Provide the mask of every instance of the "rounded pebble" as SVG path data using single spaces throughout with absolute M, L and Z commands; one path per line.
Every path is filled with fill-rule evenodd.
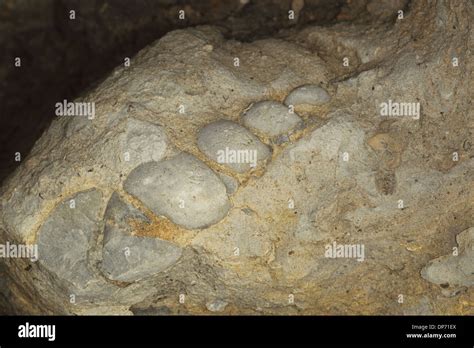
M 269 136 L 274 137 L 288 133 L 295 128 L 303 121 L 295 112 L 290 112 L 289 108 L 275 101 L 262 101 L 253 104 L 249 110 L 245 112 L 242 119 L 245 126 L 263 133 Z
M 271 152 L 270 148 L 259 140 L 255 135 L 245 128 L 236 123 L 229 121 L 222 120 L 209 124 L 200 130 L 197 143 L 200 150 L 208 157 L 218 163 L 222 164 L 239 173 L 243 173 L 257 166 L 260 161 L 264 160 L 270 156 Z
M 218 222 L 226 215 L 230 205 L 226 191 L 226 187 L 216 174 L 205 164 L 195 157 L 187 153 L 182 153 L 172 158 L 159 162 L 149 162 L 139 166 L 131 172 L 124 184 L 124 190 L 139 199 L 156 214 L 166 216 L 175 223 L 190 229 L 203 228 Z
M 291 105 L 295 106 L 300 105 L 312 105 L 314 106 L 323 104 L 329 102 L 331 98 L 327 91 L 321 87 L 317 85 L 305 85 L 296 88 L 288 95 L 284 102 L 285 105 Z

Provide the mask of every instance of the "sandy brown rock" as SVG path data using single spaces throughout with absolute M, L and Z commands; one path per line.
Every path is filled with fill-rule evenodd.
M 344 25 L 305 28 L 287 33 L 280 38 L 244 43 L 224 39 L 218 29 L 207 27 L 175 31 L 139 53 L 129 69 L 119 68 L 83 99 L 96 102 L 96 119 L 59 118 L 53 123 L 15 175 L 2 187 L 0 226 L 10 240 L 34 242 L 39 239 L 58 204 L 75 193 L 93 189 L 101 193 L 100 207 L 104 207 L 113 192 L 118 192 L 145 215 L 157 237 L 166 225 L 166 234 L 182 248 L 181 258 L 169 268 L 126 286 L 110 282 L 112 297 L 99 300 L 96 313 L 177 313 L 179 293 L 186 292 L 186 313 L 291 314 L 472 314 L 473 289 L 468 275 L 456 274 L 457 283 L 467 288 L 439 301 L 440 286 L 424 279 L 419 272 L 433 259 L 449 253 L 456 244 L 454 236 L 474 225 L 473 148 L 463 145 L 472 138 L 471 100 L 472 66 L 468 54 L 473 44 L 469 19 L 474 13 L 472 3 L 436 2 L 428 4 L 414 3 L 404 21 L 372 27 Z M 236 171 L 216 161 L 199 148 L 199 131 L 217 122 L 240 125 L 242 112 L 250 105 L 267 99 L 282 103 L 293 89 L 307 85 L 323 86 L 331 98 L 322 104 L 313 105 L 300 115 L 305 125 L 290 135 L 287 142 L 275 143 L 251 133 L 269 149 L 268 159 L 252 172 Z M 193 178 L 193 174 L 166 165 L 184 151 L 200 161 L 216 184 L 205 186 L 207 195 L 196 197 L 195 206 L 176 219 L 173 186 L 162 192 L 163 185 L 135 194 L 126 179 L 142 166 L 152 166 L 149 183 L 158 168 L 165 168 L 167 184 L 175 181 L 178 194 L 180 177 Z M 29 284 L 34 275 L 43 275 L 27 291 L 42 289 L 54 310 L 69 313 L 89 313 L 94 310 L 89 303 L 73 306 L 56 302 L 51 294 L 66 295 L 48 269 L 39 267 L 26 275 L 13 268 L 7 270 Z M 154 125 L 167 136 L 134 137 L 139 140 L 125 143 L 118 135 L 128 133 L 131 118 Z M 420 104 L 421 115 L 382 116 L 381 104 L 389 101 Z M 118 166 L 115 158 L 126 150 L 123 146 L 137 149 L 146 156 L 131 166 Z M 219 202 L 209 207 L 210 200 L 222 196 L 229 200 L 228 209 L 210 222 L 200 208 L 200 202 L 207 212 L 220 207 Z M 94 250 L 87 263 L 96 271 L 102 256 Z M 234 183 L 231 196 L 219 175 L 225 175 Z M 453 54 L 463 63 L 456 67 L 452 65 Z M 403 305 L 396 301 L 401 293 L 407 301 Z M 196 173 L 195 185 L 202 183 L 203 177 Z M 294 304 L 288 304 L 288 295 L 294 294 Z M 343 57 L 349 57 L 349 66 L 342 65 Z M 102 231 L 98 232 L 97 245 L 101 245 Z M 155 207 L 145 197 L 159 201 Z M 105 223 L 102 211 L 97 219 Z M 240 65 L 233 64 L 238 56 Z

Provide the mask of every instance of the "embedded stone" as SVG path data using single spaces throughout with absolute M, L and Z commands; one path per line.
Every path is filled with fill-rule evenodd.
M 127 282 L 133 282 L 154 275 L 167 269 L 177 262 L 181 255 L 181 249 L 173 244 L 166 241 L 155 238 L 134 236 L 129 236 L 118 234 L 111 237 L 108 242 L 104 244 L 102 270 L 108 279 Z
M 429 262 L 423 269 L 421 273 L 423 278 L 433 283 L 440 285 L 444 284 L 458 286 L 474 286 L 474 226 L 457 235 L 456 240 L 458 244 L 458 254 L 454 255 L 452 254 L 440 257 Z
M 100 230 L 102 195 L 97 189 L 81 192 L 59 204 L 46 220 L 39 230 L 38 241 L 38 254 L 39 262 L 60 278 L 68 281 L 78 288 L 84 288 L 93 280 L 94 276 L 88 265 L 88 255 L 95 236 Z
M 295 30 L 262 40 L 247 35 L 205 26 L 171 32 L 133 57 L 132 67 L 119 66 L 104 82 L 80 92 L 81 100 L 96 103 L 96 118 L 57 117 L 20 164 L 0 188 L 0 245 L 6 241 L 35 242 L 45 230 L 38 231 L 67 195 L 97 187 L 108 193 L 115 191 L 138 210 L 117 209 L 116 217 L 100 220 L 92 235 L 83 268 L 69 265 L 64 275 L 48 270 L 41 260 L 29 267 L 29 260 L 10 259 L 0 263 L 6 283 L 0 284 L 0 307 L 12 313 L 87 314 L 131 314 L 135 309 L 151 309 L 149 313 L 236 314 L 256 313 L 267 314 L 466 314 L 469 310 L 472 244 L 459 244 L 459 255 L 450 255 L 428 265 L 422 274 L 441 286 L 433 286 L 420 276 L 420 269 L 442 249 L 451 254 L 450 235 L 472 225 L 472 210 L 474 169 L 470 111 L 470 73 L 474 63 L 462 56 L 473 8 L 468 2 L 410 2 L 410 21 L 374 22 L 364 14 L 363 25 L 355 25 L 348 19 L 331 26 L 305 26 L 301 22 Z M 198 232 L 177 231 L 171 221 L 158 224 L 144 204 L 118 190 L 133 169 L 147 162 L 157 163 L 171 158 L 184 149 L 196 154 L 198 131 L 222 118 L 239 123 L 269 146 L 291 140 L 292 144 L 275 148 L 275 154 L 249 175 L 242 175 L 205 157 L 207 165 L 238 180 L 239 188 L 227 199 L 235 206 L 222 221 Z M 272 99 L 282 102 L 294 87 L 311 84 L 326 88 L 331 98 L 327 104 L 296 104 L 294 109 L 309 127 L 297 137 L 285 134 L 273 137 L 244 124 L 240 116 L 249 103 Z M 186 245 L 179 260 L 155 274 L 151 267 L 156 248 L 140 262 L 151 266 L 146 272 L 122 262 L 127 249 L 130 257 L 142 256 L 147 246 L 129 247 L 144 230 L 168 241 L 177 240 Z M 388 119 L 380 114 L 379 105 L 390 100 L 400 103 L 418 102 L 429 120 L 413 120 L 413 116 Z M 364 263 L 346 253 L 342 259 L 325 257 L 326 247 L 333 243 L 365 247 Z M 85 270 L 89 271 L 84 291 L 76 292 L 65 278 Z M 78 241 L 73 240 L 68 248 L 62 246 L 64 232 L 51 237 L 49 249 L 57 245 L 72 258 Z M 409 303 L 399 306 L 389 284 L 397 284 L 396 294 L 410 294 Z M 166 131 L 169 141 L 165 152 L 161 149 L 157 126 Z M 374 145 L 371 138 L 386 133 L 392 141 Z M 419 21 L 433 23 L 418 29 L 415 43 L 410 35 Z M 151 197 L 169 204 L 155 189 L 147 185 Z M 247 37 L 247 41 L 225 40 L 225 35 Z M 289 294 L 294 294 L 296 306 L 287 305 Z M 174 209 L 190 208 L 183 199 Z M 309 0 L 305 6 L 305 18 L 311 15 Z M 111 269 L 102 269 L 104 256 Z M 349 59 L 349 66 L 342 61 L 341 53 Z M 125 287 L 112 279 L 130 282 Z M 186 294 L 185 306 L 177 299 Z M 363 302 L 365 294 L 370 294 L 370 303 Z M 414 49 L 402 50 L 397 42 Z M 72 304 L 70 294 L 80 294 Z M 405 143 L 401 150 L 391 145 Z M 105 200 L 97 213 L 105 211 Z M 439 295 L 460 297 L 440 299 Z M 366 0 L 376 7 L 379 1 Z
M 216 223 L 226 216 L 230 206 L 225 186 L 216 174 L 205 164 L 192 155 L 186 153 L 182 153 L 172 158 L 159 162 L 149 162 L 141 165 L 132 171 L 124 183 L 124 189 L 129 193 L 140 200 L 156 214 L 165 216 L 175 223 L 189 229 L 204 228 Z
M 144 214 L 129 203 L 124 202 L 117 193 L 114 193 L 109 201 L 105 215 L 105 219 L 106 223 L 104 231 L 103 259 L 101 268 L 106 277 L 113 280 L 128 282 L 133 282 L 153 275 L 167 269 L 179 260 L 181 253 L 181 248 L 167 241 L 156 238 L 137 236 L 132 235 L 133 229 L 131 222 L 149 223 L 148 218 Z
M 116 234 L 129 235 L 133 232 L 130 222 L 134 221 L 138 223 L 150 223 L 150 221 L 143 212 L 126 202 L 115 192 L 114 192 L 108 202 L 104 217 L 106 224 L 104 232 L 104 241 L 105 243 Z
M 229 195 L 235 193 L 237 190 L 239 186 L 239 182 L 234 178 L 230 176 L 223 173 L 218 173 L 219 176 L 222 181 L 226 187 L 227 191 L 227 192 Z
M 261 142 L 257 137 L 244 127 L 234 122 L 224 120 L 220 120 L 206 126 L 199 131 L 197 144 L 200 150 L 208 157 L 218 163 L 222 164 L 231 169 L 239 173 L 243 173 L 257 166 L 259 162 L 265 160 L 271 155 L 271 151 L 269 147 Z
M 242 119 L 245 126 L 258 131 L 272 137 L 287 134 L 298 126 L 303 121 L 295 112 L 290 112 L 289 108 L 275 101 L 262 101 L 253 104 L 249 110 L 245 112 Z
M 315 106 L 323 104 L 329 102 L 331 98 L 327 91 L 321 87 L 316 85 L 305 85 L 296 88 L 287 96 L 284 102 L 285 105 L 291 105 L 295 106 L 302 105 L 310 105 Z

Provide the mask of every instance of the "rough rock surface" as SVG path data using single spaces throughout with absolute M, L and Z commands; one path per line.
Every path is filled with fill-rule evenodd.
M 26 260 L 8 260 L 5 269 L 11 281 L 7 287 L 20 311 L 31 313 L 192 314 L 196 313 L 283 314 L 473 314 L 474 293 L 471 275 L 474 216 L 474 148 L 472 144 L 472 66 L 473 34 L 469 22 L 474 14 L 472 2 L 412 2 L 403 19 L 373 27 L 349 24 L 289 30 L 276 38 L 244 43 L 224 39 L 218 29 L 209 27 L 173 31 L 135 56 L 131 68 L 120 67 L 81 100 L 95 102 L 96 118 L 66 117 L 56 119 L 15 174 L 7 180 L 1 190 L 0 235 L 3 241 L 35 244 L 68 262 L 60 264 L 46 257 L 28 269 Z M 241 116 L 248 106 L 265 100 L 283 103 L 296 88 L 311 85 L 321 86 L 331 98 L 322 103 L 306 105 L 299 115 L 304 122 L 282 142 L 273 142 L 244 125 Z M 216 151 L 235 146 L 234 150 L 259 149 L 259 166 L 250 170 L 248 163 L 218 163 Z M 129 243 L 147 262 L 117 263 L 117 274 L 110 271 L 108 244 L 117 249 Z M 382 116 L 381 105 L 390 101 L 404 103 L 420 102 L 420 114 Z M 81 283 L 88 278 L 76 303 L 69 302 L 69 283 L 79 283 L 72 273 L 75 262 L 79 262 Z M 124 203 L 118 211 L 106 213 L 109 200 L 117 194 Z M 429 263 L 457 246 L 461 249 L 458 257 Z M 446 292 L 445 281 L 466 289 Z M 76 211 L 70 211 L 67 203 L 76 196 Z M 121 161 L 124 152 L 132 153 L 131 161 Z M 34 295 L 42 299 L 33 303 L 23 300 Z M 60 226 L 84 231 L 76 235 Z M 59 240 L 55 250 L 52 239 Z M 346 56 L 350 65 L 342 65 Z
M 474 232 L 474 228 L 471 228 L 457 235 L 456 239 L 459 247 L 454 249 L 452 254 L 447 256 L 443 256 L 432 261 L 422 270 L 422 274 L 425 279 L 434 283 L 446 286 L 452 285 L 469 286 L 474 286 Z

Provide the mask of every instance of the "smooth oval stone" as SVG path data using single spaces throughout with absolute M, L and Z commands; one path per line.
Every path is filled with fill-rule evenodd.
M 227 213 L 230 208 L 230 204 L 226 191 L 226 187 L 215 173 L 204 163 L 192 155 L 186 153 L 182 153 L 172 158 L 159 162 L 150 162 L 140 165 L 131 172 L 124 184 L 124 190 L 139 199 L 156 214 L 165 216 L 175 223 L 189 229 L 194 229 L 207 227 L 221 220 Z
M 198 147 L 206 156 L 218 163 L 222 164 L 239 173 L 243 173 L 257 166 L 259 161 L 264 160 L 270 156 L 271 152 L 270 148 L 259 140 L 255 135 L 245 128 L 234 122 L 222 120 L 210 124 L 201 129 L 198 135 Z
M 302 119 L 295 113 L 290 112 L 289 108 L 276 101 L 263 101 L 253 104 L 249 110 L 245 112 L 242 119 L 245 126 L 273 137 L 288 133 L 295 128 L 302 122 Z
M 331 98 L 327 91 L 321 87 L 317 85 L 305 85 L 296 88 L 288 95 L 284 102 L 285 105 L 291 105 L 295 106 L 300 105 L 320 105 L 329 102 Z

